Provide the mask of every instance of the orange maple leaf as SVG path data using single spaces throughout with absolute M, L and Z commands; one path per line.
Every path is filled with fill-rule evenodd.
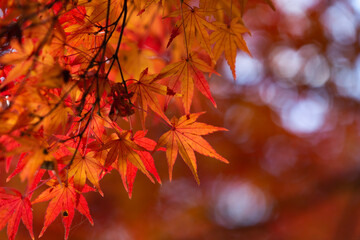
M 235 66 L 235 61 L 237 53 L 237 49 L 244 51 L 251 56 L 246 44 L 245 40 L 243 38 L 242 34 L 246 33 L 250 33 L 248 29 L 242 24 L 240 18 L 234 18 L 229 25 L 222 23 L 215 23 L 217 29 L 210 35 L 211 41 L 214 45 L 213 51 L 215 60 L 219 60 L 218 59 L 224 51 L 225 53 L 225 57 L 232 71 L 234 79 L 236 79 Z
M 7 223 L 7 233 L 9 240 L 14 240 L 19 226 L 20 221 L 21 219 L 28 230 L 32 239 L 34 239 L 33 230 L 33 216 L 32 212 L 31 203 L 28 197 L 23 196 L 20 192 L 16 190 L 8 187 L 6 192 L 4 188 L 0 188 L 0 231 Z
M 26 39 L 21 45 L 18 41 L 14 40 L 11 42 L 11 46 L 14 50 L 0 57 L 0 63 L 6 65 L 14 65 L 14 67 L 7 76 L 5 80 L 1 82 L 0 89 L 17 79 L 19 77 L 25 75 L 30 72 L 33 61 L 33 56 L 35 48 L 34 44 L 30 39 Z
M 56 218 L 62 211 L 62 221 L 64 225 L 65 229 L 65 239 L 68 239 L 70 227 L 75 213 L 75 208 L 82 214 L 86 217 L 93 226 L 93 221 L 91 217 L 87 202 L 83 195 L 76 190 L 72 180 L 61 184 L 56 180 L 52 179 L 47 183 L 50 187 L 41 193 L 32 203 L 33 204 L 50 200 L 45 216 L 45 220 L 44 225 L 40 234 L 39 238 L 43 235 L 47 228 Z M 91 187 L 85 186 L 82 192 L 87 192 L 93 190 Z
M 38 113 L 46 116 L 43 121 L 41 125 L 44 126 L 44 133 L 49 136 L 57 132 L 63 133 L 65 129 L 69 116 L 73 115 L 73 110 L 69 107 L 68 107 L 63 103 L 61 102 L 59 97 L 54 96 L 54 99 L 49 101 L 50 105 L 44 105 L 42 109 L 38 111 Z
M 105 160 L 105 167 L 109 167 L 116 161 L 115 167 L 119 172 L 121 176 L 124 187 L 131 197 L 131 188 L 129 191 L 129 186 L 132 187 L 131 182 L 129 184 L 128 179 L 132 180 L 136 176 L 128 177 L 128 166 L 132 167 L 131 164 L 142 172 L 153 182 L 154 182 L 146 166 L 146 162 L 148 162 L 147 156 L 142 155 L 141 152 L 149 151 L 139 143 L 141 142 L 137 143 L 132 135 L 131 131 L 123 131 L 121 132 L 117 132 L 116 134 L 118 138 L 111 140 L 105 144 L 102 148 L 102 150 L 110 149 Z M 132 174 L 133 174 L 134 170 L 131 170 Z M 151 141 L 150 139 L 145 141 Z
M 148 107 L 157 114 L 165 120 L 168 120 L 164 113 L 158 100 L 158 95 L 170 95 L 171 93 L 166 86 L 158 83 L 154 80 L 154 76 L 147 75 L 148 69 L 146 68 L 140 75 L 139 80 L 135 80 L 128 85 L 128 91 L 134 93 L 134 94 L 131 100 L 139 109 L 140 117 L 144 128 L 145 124 L 145 120 L 147 115 Z M 176 93 L 172 94 L 173 95 Z
M 24 152 L 28 152 L 24 156 L 24 158 L 20 158 L 14 173 L 7 178 L 7 182 L 16 174 L 20 173 L 20 178 L 22 181 L 27 180 L 29 184 L 32 184 L 37 172 L 42 166 L 46 162 L 54 162 L 55 158 L 54 159 L 54 154 L 58 148 L 48 149 L 47 143 L 40 144 L 38 143 L 39 139 L 34 137 L 22 137 L 16 139 L 18 143 L 20 143 L 19 147 L 12 150 L 12 154 L 15 155 L 20 154 Z M 56 169 L 51 170 L 57 170 Z
M 178 30 L 182 31 L 185 27 L 186 43 L 188 48 L 190 51 L 194 42 L 198 41 L 200 44 L 207 52 L 211 57 L 213 57 L 208 29 L 215 30 L 216 26 L 211 23 L 207 18 L 207 15 L 211 15 L 216 12 L 214 9 L 203 9 L 195 7 L 192 7 L 187 4 L 182 4 L 182 14 L 181 9 L 174 12 L 166 17 L 172 17 L 183 16 L 183 18 L 178 21 L 176 25 Z
M 227 129 L 208 125 L 204 123 L 196 122 L 197 118 L 204 112 L 200 113 L 196 113 L 182 116 L 178 119 L 174 116 L 171 121 L 172 125 L 172 129 L 162 135 L 159 140 L 156 148 L 166 145 L 167 146 L 166 155 L 169 167 L 169 178 L 172 179 L 172 174 L 173 166 L 176 160 L 179 151 L 181 156 L 192 172 L 197 182 L 199 183 L 199 179 L 197 173 L 197 168 L 196 159 L 194 151 L 207 156 L 215 158 L 228 164 L 228 161 L 217 153 L 216 152 L 207 141 L 202 138 L 201 135 L 205 135 L 217 131 L 227 131 Z
M 160 79 L 164 78 L 171 77 L 168 87 L 173 90 L 177 92 L 177 91 L 181 83 L 181 93 L 184 106 L 186 114 L 190 112 L 190 107 L 193 99 L 194 83 L 201 93 L 209 99 L 213 104 L 216 108 L 216 103 L 212 97 L 208 83 L 204 76 L 203 72 L 216 73 L 208 64 L 197 56 L 197 54 L 190 55 L 189 53 L 189 57 L 180 61 L 166 66 L 159 74 L 155 79 Z
M 82 156 L 79 151 L 77 151 L 70 168 L 68 172 L 68 178 L 73 177 L 74 186 L 78 191 L 82 191 L 85 185 L 87 179 L 93 184 L 103 197 L 103 193 L 100 188 L 99 182 L 99 178 L 100 174 L 103 169 L 102 164 L 95 156 L 95 152 L 89 152 L 85 154 L 87 155 Z M 66 156 L 64 160 L 70 160 L 75 152 L 75 149 L 68 149 L 73 154 L 70 156 Z

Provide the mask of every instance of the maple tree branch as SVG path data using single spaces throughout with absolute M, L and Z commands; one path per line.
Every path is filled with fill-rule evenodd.
M 110 72 L 115 61 L 119 62 L 118 57 L 118 53 L 124 30 L 127 13 L 127 0 L 125 0 L 123 9 L 121 13 L 114 26 L 115 30 L 119 20 L 123 15 L 123 24 L 121 30 L 120 35 L 115 52 L 113 56 L 114 59 L 112 61 L 108 71 L 105 77 L 106 80 Z M 110 0 L 108 0 L 107 11 L 106 23 L 105 30 L 105 36 L 101 46 L 99 50 L 92 59 L 86 70 L 86 73 L 91 68 L 97 56 L 102 50 L 102 55 L 101 59 L 104 59 L 105 55 L 106 49 L 107 44 L 113 34 L 114 30 L 109 34 L 111 35 L 107 39 L 108 29 L 108 24 L 110 8 Z M 69 169 L 72 164 L 79 149 L 83 135 L 88 127 L 92 117 L 90 116 L 85 125 L 82 131 L 73 138 L 80 138 L 70 161 L 63 169 Z M 95 81 L 92 81 L 90 85 L 86 90 L 81 99 L 81 102 L 79 106 L 79 113 L 81 113 L 84 106 L 86 97 L 89 93 L 91 88 Z M 100 98 L 98 90 L 99 90 L 98 81 L 98 77 L 96 78 L 97 92 L 97 96 L 95 101 L 95 105 L 99 104 Z M 93 106 L 87 114 L 90 112 L 93 114 L 94 108 Z M 95 75 L 99 74 L 100 66 L 99 66 Z M 121 71 L 121 66 L 119 67 L 120 71 Z M 126 87 L 126 82 L 124 86 Z M 124 80 L 123 74 L 122 77 Z
M 103 61 L 105 54 L 107 45 L 117 27 L 119 21 L 123 16 L 123 23 L 118 42 L 116 49 L 111 61 L 110 66 L 104 78 L 107 79 L 113 66 L 115 60 L 116 60 L 123 34 L 124 30 L 127 13 L 127 0 L 125 0 L 123 9 L 118 17 L 114 23 L 108 24 L 109 20 L 110 6 L 110 0 L 108 0 L 107 3 L 108 4 L 107 9 L 107 13 L 105 31 L 105 36 L 103 41 L 99 49 L 93 57 L 90 62 L 88 66 L 82 76 L 85 76 L 87 73 L 93 66 L 95 62 L 98 55 L 102 52 L 102 65 L 107 61 Z M 80 103 L 78 109 L 79 113 L 81 113 L 83 109 L 86 97 L 90 92 L 90 90 L 95 82 L 93 80 L 90 86 L 86 90 L 83 95 Z M 99 85 L 99 81 L 98 76 L 96 79 L 96 92 L 97 90 L 96 104 L 100 107 L 99 103 L 100 101 Z M 99 65 L 95 74 L 97 76 L 101 68 Z M 113 26 L 113 29 L 109 34 L 108 30 L 109 26 Z M 110 37 L 106 38 L 108 33 Z
M 123 73 L 120 62 L 117 56 L 116 57 L 116 62 L 117 62 L 120 73 L 124 87 L 127 94 L 129 93 L 127 87 L 125 79 Z M 131 104 L 131 102 L 130 98 L 128 99 L 130 104 Z
M 79 140 L 75 149 L 74 153 L 71 158 L 69 163 L 60 171 L 64 171 L 62 170 L 66 169 L 68 170 L 72 164 L 74 160 L 76 155 L 79 150 L 82 138 L 83 138 L 83 135 L 87 129 L 89 125 L 92 118 L 90 115 L 89 118 L 86 123 L 83 129 L 78 135 Z M 95 108 L 94 109 L 94 104 L 93 107 L 91 109 L 91 114 L 92 114 Z
M 120 45 L 123 37 L 124 31 L 126 25 L 127 11 L 127 0 L 124 0 L 124 5 L 123 9 L 124 15 L 122 24 L 120 34 L 119 39 L 117 43 L 116 49 L 114 55 L 117 58 L 118 53 L 120 49 Z
M 120 48 L 121 43 L 123 38 L 124 30 L 126 25 L 128 9 L 127 8 L 127 0 L 125 0 L 124 3 L 123 9 L 121 13 L 121 15 L 124 14 L 120 32 L 119 40 L 118 38 L 116 49 L 115 47 L 115 52 L 113 55 L 111 63 L 105 77 L 107 79 L 110 72 L 114 65 L 115 61 L 116 61 L 121 77 L 124 88 L 126 93 L 129 94 L 126 83 L 123 73 L 122 69 L 118 55 Z M 129 100 L 129 104 L 131 104 L 131 101 L 129 97 L 128 102 Z
M 191 9 L 192 9 L 194 8 L 187 3 L 182 0 L 181 0 L 181 4 L 185 4 L 187 6 Z
M 111 0 L 108 0 L 107 3 L 107 7 L 105 31 L 104 37 L 105 41 L 107 39 L 108 29 L 109 24 L 110 8 Z M 97 92 L 96 99 L 96 103 L 98 104 L 99 110 L 100 108 L 100 99 L 99 84 L 99 80 L 97 77 L 96 82 L 96 94 Z M 106 49 L 107 48 L 107 44 L 106 43 L 103 47 L 103 52 L 101 57 L 101 61 L 104 61 L 105 57 Z M 97 68 L 100 69 L 100 68 L 101 67 Z
M 124 7 L 127 5 L 125 5 L 118 18 L 114 22 L 109 25 L 110 1 L 111 0 L 107 0 L 107 10 L 106 23 L 105 27 L 101 26 L 101 30 L 105 29 L 105 36 L 99 49 L 92 58 L 89 63 L 89 64 L 85 70 L 81 75 L 80 78 L 84 79 L 85 82 L 85 77 L 89 70 L 93 67 L 95 62 L 96 62 L 96 59 L 101 52 L 103 53 L 101 59 L 105 59 L 104 58 L 106 51 L 106 47 L 117 27 L 118 23 L 123 15 L 125 14 L 124 18 L 126 18 L 127 7 Z M 80 103 L 78 109 L 79 113 L 81 113 L 82 112 L 86 97 L 87 97 L 90 92 L 91 87 L 92 88 L 94 81 L 92 81 L 90 85 L 86 90 L 83 95 Z M 99 87 L 98 82 L 98 78 L 96 78 L 96 83 L 97 99 L 96 103 L 100 108 L 99 104 L 100 100 L 100 93 L 98 93 Z M 105 79 L 107 79 L 113 64 L 113 62 L 112 62 L 108 71 L 106 75 Z M 99 65 L 95 74 L 97 77 L 101 68 Z M 108 32 L 108 28 L 113 25 L 113 28 L 110 33 Z M 102 65 L 103 64 L 107 61 L 102 61 Z M 108 39 L 107 37 L 106 39 L 108 33 L 109 33 Z

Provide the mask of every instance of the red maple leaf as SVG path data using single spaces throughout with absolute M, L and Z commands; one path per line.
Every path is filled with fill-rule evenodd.
M 86 217 L 93 226 L 93 221 L 91 217 L 87 202 L 83 195 L 76 190 L 73 183 L 72 179 L 67 182 L 64 182 L 60 184 L 57 180 L 53 179 L 47 183 L 50 187 L 41 193 L 32 203 L 44 202 L 50 200 L 48 207 L 46 212 L 44 225 L 39 236 L 40 237 L 42 236 L 47 228 L 56 218 L 61 211 L 62 215 L 62 221 L 64 225 L 65 229 L 65 239 L 68 239 L 70 227 L 75 213 L 75 208 L 82 214 Z M 86 185 L 84 186 L 82 193 L 94 190 Z
M 32 239 L 34 239 L 33 230 L 33 215 L 31 206 L 32 206 L 28 196 L 24 196 L 18 191 L 14 189 L 10 188 L 0 188 L 0 231 L 7 223 L 7 235 L 10 240 L 16 239 L 15 238 L 19 225 L 21 219 L 25 226 L 28 230 Z
M 154 175 L 158 182 L 160 182 L 160 179 L 155 168 L 154 161 L 149 151 L 153 150 L 156 144 L 153 140 L 144 137 L 147 132 L 141 131 L 137 132 L 133 137 L 131 131 L 123 131 L 121 132 L 117 132 L 116 134 L 118 138 L 111 140 L 104 144 L 101 150 L 105 150 L 109 149 L 105 162 L 105 167 L 109 167 L 114 163 L 114 168 L 118 170 L 120 174 L 125 188 L 129 194 L 129 197 L 131 197 L 133 183 L 136 175 L 137 169 L 144 173 L 153 183 L 154 181 L 149 172 Z

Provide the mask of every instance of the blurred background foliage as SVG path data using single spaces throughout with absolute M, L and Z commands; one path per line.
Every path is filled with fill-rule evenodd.
M 226 127 L 230 132 L 212 134 L 206 138 L 219 153 L 230 161 L 229 165 L 198 155 L 198 167 L 201 184 L 197 185 L 190 172 L 182 161 L 176 161 L 172 183 L 168 182 L 165 153 L 155 153 L 156 164 L 163 182 L 162 186 L 153 184 L 142 175 L 137 175 L 132 200 L 128 197 L 117 174 L 106 175 L 101 184 L 105 198 L 96 193 L 90 193 L 86 196 L 96 225 L 92 228 L 84 218 L 76 214 L 69 239 L 129 240 L 134 239 L 270 239 L 315 240 L 360 239 L 360 0 L 273 0 L 277 11 L 272 11 L 266 4 L 254 5 L 249 1 L 243 19 L 253 35 L 245 37 L 253 57 L 240 52 L 236 60 L 238 77 L 234 82 L 229 68 L 224 60 L 217 65 L 221 77 L 213 75 L 209 81 L 218 105 L 216 110 L 201 95 L 197 96 L 193 112 L 206 109 L 207 113 L 200 120 L 209 124 Z M 63 227 L 59 217 L 45 234 L 43 239 L 63 239 Z M 35 234 L 41 230 L 46 203 L 34 205 L 35 218 L 34 223 Z M 20 225 L 17 239 L 29 239 L 24 226 Z M 164 129 L 155 129 L 152 134 L 162 135 Z M 6 238 L 4 229 L 0 238 Z

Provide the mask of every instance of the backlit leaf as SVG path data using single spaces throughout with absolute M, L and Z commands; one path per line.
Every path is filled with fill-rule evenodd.
M 204 140 L 201 136 L 217 131 L 226 131 L 226 129 L 209 125 L 202 123 L 196 122 L 197 118 L 203 113 L 196 113 L 194 114 L 185 115 L 177 119 L 175 116 L 171 121 L 173 128 L 161 136 L 157 144 L 157 148 L 166 145 L 166 155 L 169 167 L 169 178 L 172 179 L 172 170 L 178 154 L 179 153 L 192 172 L 197 182 L 200 183 L 197 173 L 197 166 L 194 151 L 209 157 L 215 158 L 228 164 L 228 161 L 216 152 L 207 141 Z
M 74 186 L 72 181 L 67 182 L 60 184 L 55 180 L 52 180 L 47 184 L 51 186 L 43 192 L 32 202 L 33 204 L 50 200 L 48 207 L 46 211 L 45 220 L 44 225 L 39 236 L 40 237 L 43 235 L 47 228 L 56 218 L 61 212 L 62 216 L 62 221 L 65 228 L 65 240 L 68 239 L 70 229 L 75 212 L 75 208 L 76 209 L 87 218 L 93 226 L 93 223 L 87 203 L 83 195 L 76 190 Z
M 170 83 L 169 81 L 168 87 L 176 92 L 180 89 L 185 110 L 186 114 L 190 112 L 190 107 L 192 102 L 194 89 L 194 85 L 199 89 L 201 93 L 209 99 L 213 104 L 216 108 L 216 104 L 211 94 L 209 86 L 207 81 L 204 76 L 203 72 L 215 73 L 215 71 L 204 61 L 197 56 L 197 54 L 189 55 L 189 58 L 180 61 L 169 65 L 164 68 L 155 79 L 170 78 Z
M 235 81 L 236 77 L 235 68 L 235 61 L 238 49 L 239 49 L 251 55 L 248 49 L 245 41 L 243 38 L 242 34 L 250 32 L 241 22 L 239 18 L 234 18 L 229 25 L 222 23 L 216 23 L 217 28 L 211 35 L 211 41 L 214 45 L 213 51 L 216 61 L 220 57 L 223 52 L 225 52 L 225 57 L 232 71 L 233 76 Z
M 5 190 L 4 188 L 0 188 L 0 231 L 7 223 L 7 235 L 10 240 L 14 240 L 19 227 L 20 219 L 27 228 L 32 239 L 34 239 L 33 230 L 33 219 L 32 206 L 30 201 L 28 197 L 24 196 L 18 191 L 12 188 Z

